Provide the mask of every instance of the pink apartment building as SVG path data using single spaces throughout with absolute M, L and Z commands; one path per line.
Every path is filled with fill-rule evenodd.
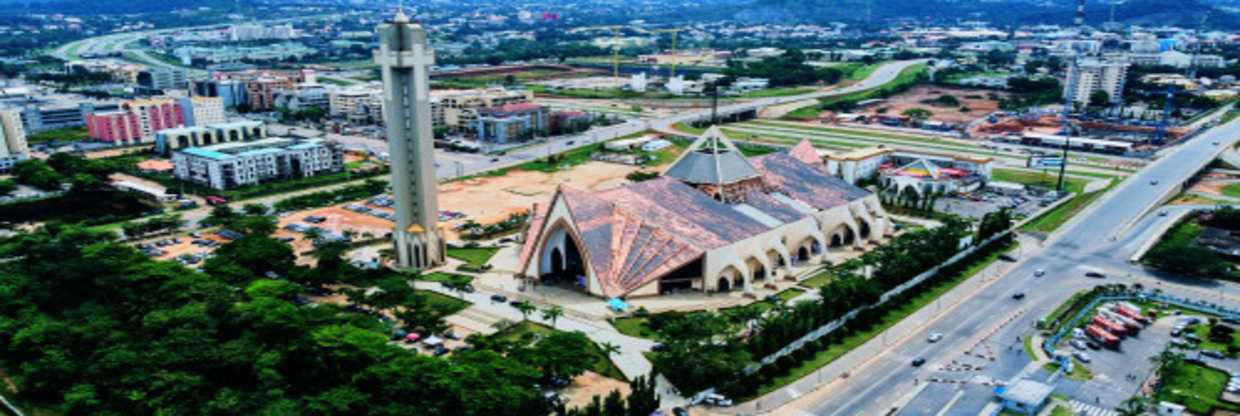
M 88 134 L 91 139 L 108 142 L 117 145 L 133 145 L 153 142 L 156 133 L 162 130 L 184 126 L 186 109 L 173 98 L 154 98 L 152 99 L 134 100 L 123 102 L 118 111 L 89 114 L 86 119 Z

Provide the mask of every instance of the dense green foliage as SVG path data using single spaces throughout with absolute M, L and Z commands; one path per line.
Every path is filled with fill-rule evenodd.
M 1202 231 L 1202 225 L 1230 230 L 1240 230 L 1240 209 L 1229 207 L 1221 207 L 1200 221 L 1190 220 L 1173 227 L 1144 257 L 1145 262 L 1151 266 L 1165 271 L 1193 276 L 1216 278 L 1235 278 L 1232 267 L 1222 256 L 1197 241 L 1198 236 Z
M 373 317 L 380 310 L 392 311 L 401 322 L 436 320 L 418 312 L 419 296 L 402 277 L 371 277 L 369 284 L 380 289 L 357 295 L 365 303 L 358 313 L 328 304 L 298 306 L 305 276 L 329 273 L 363 279 L 342 260 L 321 270 L 294 266 L 290 247 L 263 234 L 250 234 L 220 248 L 199 273 L 172 262 L 153 261 L 132 248 L 115 243 L 113 235 L 69 226 L 53 225 L 17 237 L 0 245 L 0 299 L 0 355 L 23 400 L 72 415 L 219 414 L 301 414 L 546 415 L 550 410 L 536 386 L 551 374 L 570 375 L 579 368 L 569 357 L 585 338 L 577 334 L 557 335 L 527 346 L 460 351 L 446 359 L 417 354 L 388 342 L 392 326 Z M 263 277 L 283 275 L 291 280 L 274 280 Z
M 944 227 L 917 230 L 898 236 L 888 243 L 860 257 L 834 267 L 831 271 L 836 277 L 820 288 L 822 300 L 800 302 L 789 308 L 777 308 L 764 315 L 759 310 L 743 320 L 753 323 L 755 332 L 743 339 L 738 336 L 735 328 L 712 314 L 689 314 L 650 323 L 668 348 L 655 355 L 655 367 L 683 392 L 695 392 L 708 387 L 722 387 L 726 382 L 733 395 L 746 396 L 755 390 L 763 377 L 769 377 L 792 366 L 793 355 L 766 368 L 758 376 L 742 377 L 741 371 L 753 361 L 774 353 L 813 330 L 854 310 L 875 304 L 881 294 L 904 283 L 955 255 L 959 249 L 956 243 L 968 234 L 968 223 L 950 217 Z M 864 309 L 857 326 L 864 326 L 878 318 L 879 309 Z M 794 355 L 803 357 L 817 347 L 808 347 Z M 863 270 L 870 270 L 869 278 L 863 276 Z M 941 274 L 948 275 L 955 271 L 950 270 Z
M 752 77 L 769 79 L 771 87 L 776 87 L 822 83 L 831 84 L 838 82 L 844 75 L 840 69 L 834 68 L 816 68 L 807 64 L 805 55 L 800 49 L 788 49 L 782 55 L 775 57 L 768 57 L 756 62 L 729 61 L 724 73 L 730 77 Z
M 361 184 L 348 186 L 335 191 L 323 191 L 291 197 L 276 202 L 273 206 L 276 211 L 283 212 L 321 207 L 343 202 L 378 196 L 386 190 L 386 184 L 376 180 L 368 180 Z

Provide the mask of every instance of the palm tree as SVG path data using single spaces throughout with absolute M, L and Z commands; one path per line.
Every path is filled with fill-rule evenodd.
M 1176 353 L 1169 350 L 1165 350 L 1162 352 L 1149 358 L 1150 362 L 1155 365 L 1157 373 L 1160 379 L 1164 378 L 1171 370 L 1171 368 L 1177 366 L 1184 358 L 1183 354 Z
M 613 354 L 620 354 L 620 347 L 616 345 L 609 342 L 602 342 L 604 343 L 598 344 L 598 346 L 603 355 L 608 357 Z
M 521 313 L 523 322 L 528 320 L 528 315 L 536 310 L 535 306 L 526 301 L 522 301 L 513 306 Z
M 1134 396 L 1125 400 L 1117 407 L 1115 409 L 1119 414 L 1121 416 L 1142 416 L 1147 414 L 1147 406 L 1145 400 L 1140 397 Z
M 554 305 L 548 308 L 547 308 L 542 311 L 542 318 L 551 322 L 551 328 L 555 329 L 558 318 L 563 315 L 564 311 L 559 305 Z

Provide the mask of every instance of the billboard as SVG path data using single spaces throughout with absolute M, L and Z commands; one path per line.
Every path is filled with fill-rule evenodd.
M 1048 168 L 1058 168 L 1062 166 L 1064 162 L 1063 157 L 1057 156 L 1030 156 L 1027 160 L 1026 167 L 1035 169 Z

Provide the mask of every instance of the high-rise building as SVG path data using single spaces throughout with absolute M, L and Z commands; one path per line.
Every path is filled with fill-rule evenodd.
M 1117 103 L 1121 101 L 1129 63 L 1121 61 L 1107 61 L 1092 59 L 1083 59 L 1073 65 L 1069 66 L 1067 80 L 1064 87 L 1064 97 L 1075 104 L 1080 108 L 1088 105 L 1092 94 L 1098 91 L 1106 92 L 1111 103 Z
M 29 157 L 26 135 L 21 118 L 21 113 L 16 110 L 0 110 L 0 172 L 9 172 L 16 163 Z
M 396 201 L 396 216 L 394 236 L 398 267 L 402 269 L 424 269 L 444 263 L 446 250 L 442 230 L 438 224 L 437 182 L 434 166 L 432 120 L 430 105 L 429 69 L 434 63 L 433 51 L 428 46 L 426 30 L 420 25 L 412 23 L 403 13 L 398 13 L 393 20 L 380 25 L 377 30 L 381 46 L 374 56 L 381 69 L 384 88 L 384 115 L 388 138 L 392 178 L 391 183 Z

